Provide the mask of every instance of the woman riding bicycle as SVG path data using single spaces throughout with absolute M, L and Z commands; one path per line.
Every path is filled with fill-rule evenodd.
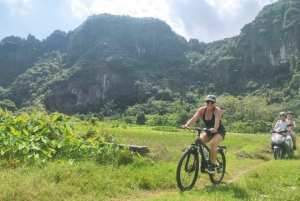
M 215 165 L 217 153 L 217 147 L 219 143 L 223 140 L 224 140 L 226 132 L 225 127 L 222 125 L 221 120 L 222 113 L 219 107 L 215 106 L 216 100 L 215 96 L 213 95 L 208 95 L 205 100 L 207 106 L 199 108 L 198 110 L 195 114 L 186 124 L 180 127 L 184 128 L 188 127 L 197 121 L 200 117 L 203 117 L 203 120 L 206 126 L 206 128 L 210 128 L 210 130 L 211 134 L 203 133 L 199 136 L 197 136 L 196 142 L 196 144 L 198 140 L 202 140 L 205 144 L 211 141 L 210 147 L 211 163 L 211 164 L 206 171 L 211 174 L 215 171 L 216 165 Z

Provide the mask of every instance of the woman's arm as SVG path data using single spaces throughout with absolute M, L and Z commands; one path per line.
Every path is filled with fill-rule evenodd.
M 193 124 L 202 116 L 203 116 L 204 111 L 204 107 L 199 108 L 198 110 L 192 118 L 184 125 L 181 126 L 184 128 L 185 128 Z

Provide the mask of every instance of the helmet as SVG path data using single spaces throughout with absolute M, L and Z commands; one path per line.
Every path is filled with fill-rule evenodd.
M 287 116 L 285 112 L 284 113 L 283 111 L 279 113 L 279 116 L 284 115 L 286 117 Z
M 293 115 L 293 112 L 292 111 L 288 111 L 287 114 L 289 114 Z

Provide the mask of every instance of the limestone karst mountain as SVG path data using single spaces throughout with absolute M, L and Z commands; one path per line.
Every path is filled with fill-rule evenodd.
M 213 93 L 221 94 L 226 93 L 237 95 L 265 91 L 270 103 L 281 101 L 283 96 L 294 96 L 299 94 L 300 66 L 300 2 L 296 0 L 281 0 L 265 7 L 252 22 L 241 28 L 241 33 L 237 36 L 210 43 L 203 43 L 194 38 L 188 41 L 171 30 L 170 26 L 160 20 L 152 18 L 135 18 L 127 16 L 117 16 L 105 14 L 91 16 L 80 26 L 74 30 L 67 33 L 56 30 L 46 40 L 40 41 L 31 35 L 24 39 L 12 36 L 4 38 L 0 43 L 0 99 L 8 99 L 14 102 L 18 108 L 32 105 L 37 100 L 46 105 L 47 109 L 51 111 L 61 111 L 67 113 L 94 111 L 109 103 L 114 104 L 118 108 L 123 109 L 127 106 L 145 102 L 152 97 L 162 100 L 173 100 L 176 95 L 184 97 L 187 91 L 200 94 Z M 274 95 L 274 91 L 280 91 Z

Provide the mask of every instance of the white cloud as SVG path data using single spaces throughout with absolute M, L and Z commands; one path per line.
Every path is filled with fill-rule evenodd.
M 261 8 L 266 5 L 272 3 L 276 2 L 278 0 L 205 0 L 208 4 L 215 8 L 218 13 L 222 18 L 227 16 L 230 15 L 234 17 L 236 17 L 240 11 L 246 4 L 250 2 L 255 3 L 261 7 Z
M 184 27 L 185 34 L 184 35 L 187 39 L 192 38 L 196 38 L 202 41 L 208 42 L 234 36 L 239 34 L 241 28 L 246 24 L 252 21 L 262 8 L 267 4 L 273 3 L 278 0 L 196 0 L 167 0 L 169 4 L 171 10 L 173 10 L 174 15 L 181 20 Z
M 105 13 L 109 13 L 117 15 L 129 15 L 135 17 L 153 17 L 167 19 L 168 17 L 167 13 L 168 13 L 169 8 L 167 3 L 163 0 L 125 0 L 127 1 L 121 0 L 104 0 L 98 1 L 100 0 L 95 0 L 92 4 L 90 8 L 91 11 L 96 14 Z
M 265 4 L 275 3 L 278 0 L 69 0 L 70 7 L 71 11 L 76 18 L 84 20 L 88 15 L 106 13 L 117 15 L 128 15 L 134 17 L 154 17 L 162 20 L 169 24 L 175 32 L 187 38 L 197 38 L 202 41 L 211 41 L 233 36 L 238 34 L 243 25 L 252 21 Z
M 70 8 L 74 16 L 75 17 L 81 19 L 86 18 L 90 13 L 90 11 L 85 4 L 85 2 L 83 2 L 80 0 L 72 0 L 68 3 L 70 4 Z
M 11 7 L 11 11 L 13 14 L 26 15 L 29 13 L 27 12 L 26 11 L 16 7 L 12 8 Z
M 222 18 L 226 17 L 226 15 L 236 16 L 237 11 L 241 6 L 241 0 L 205 0 L 208 4 L 215 8 L 218 13 Z
M 128 15 L 134 17 L 152 17 L 157 18 L 164 21 L 169 24 L 174 31 L 180 35 L 185 36 L 186 33 L 183 27 L 183 23 L 181 19 L 174 13 L 170 9 L 168 2 L 165 0 L 108 0 L 94 0 L 89 9 L 93 14 L 109 13 L 116 15 Z

